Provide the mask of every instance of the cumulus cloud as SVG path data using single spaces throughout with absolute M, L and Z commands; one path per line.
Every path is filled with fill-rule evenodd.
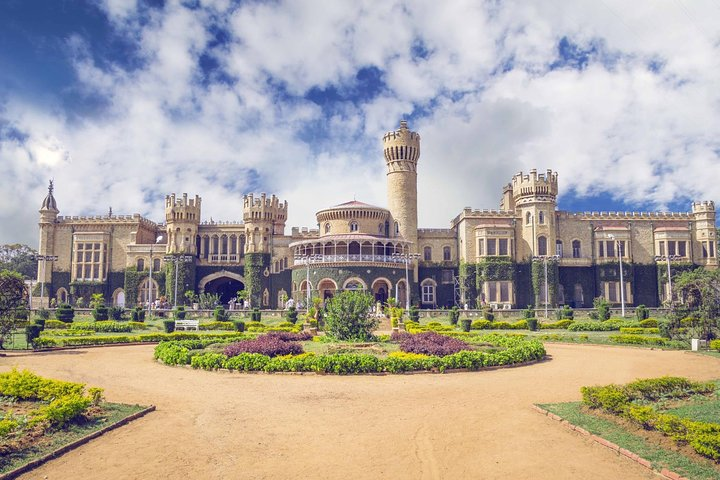
M 93 38 L 81 30 L 67 38 L 65 49 L 76 76 L 72 101 L 97 107 L 85 110 L 59 93 L 56 102 L 47 103 L 6 94 L 0 112 L 0 222 L 0 242 L 35 242 L 37 213 L 48 178 L 55 178 L 60 214 L 102 214 L 111 204 L 115 213 L 140 213 L 161 221 L 164 194 L 186 192 L 203 196 L 204 219 L 240 219 L 242 193 L 266 191 L 290 202 L 289 226 L 314 226 L 314 211 L 354 198 L 371 203 L 385 205 L 385 175 L 380 138 L 404 117 L 423 139 L 419 170 L 420 226 L 443 227 L 465 206 L 497 209 L 502 187 L 519 170 L 552 168 L 560 173 L 561 193 L 577 195 L 608 193 L 628 203 L 661 208 L 687 198 L 718 199 L 720 190 L 714 179 L 720 171 L 720 36 L 717 31 L 720 9 L 712 2 L 568 2 L 557 0 L 538 2 L 324 2 L 313 0 L 263 3 L 204 0 L 193 3 L 170 0 L 156 9 L 134 0 L 104 0 L 100 5 L 110 28 L 132 46 L 133 62 L 119 54 L 99 58 L 92 48 Z M 369 84 L 360 83 L 359 73 L 376 72 Z

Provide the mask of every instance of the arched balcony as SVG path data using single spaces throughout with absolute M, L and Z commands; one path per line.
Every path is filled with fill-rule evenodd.
M 308 240 L 296 242 L 290 244 L 296 258 L 310 257 L 313 264 L 324 263 L 376 263 L 403 264 L 403 258 L 398 256 L 409 253 L 410 242 L 396 239 L 380 239 L 372 236 L 354 235 L 348 236 L 324 237 L 320 240 Z M 302 260 L 296 263 L 304 264 Z

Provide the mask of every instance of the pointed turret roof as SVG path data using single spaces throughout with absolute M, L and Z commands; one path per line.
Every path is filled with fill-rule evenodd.
M 53 180 L 49 180 L 48 193 L 43 201 L 42 205 L 41 210 L 51 210 L 58 211 L 57 203 L 53 195 L 54 186 L 53 184 Z

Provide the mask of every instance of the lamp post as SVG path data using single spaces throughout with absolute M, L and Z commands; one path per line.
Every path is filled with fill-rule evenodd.
M 608 237 L 615 242 L 615 243 L 619 265 L 620 279 L 620 286 L 621 308 L 621 316 L 625 318 L 625 311 L 624 288 L 623 265 L 622 266 L 621 244 L 619 240 L 617 240 L 613 234 L 609 234 Z
M 557 259 L 561 257 L 558 255 L 554 255 L 550 256 L 546 255 L 540 256 L 532 256 L 533 260 L 542 260 L 544 265 L 544 297 L 545 310 L 544 314 L 546 321 L 548 318 L 549 291 L 548 278 L 548 258 Z
M 173 308 L 177 307 L 177 299 L 178 277 L 178 263 L 190 263 L 193 261 L 193 257 L 190 255 L 167 255 L 162 259 L 166 262 L 172 262 L 174 265 L 174 295 Z
M 668 288 L 668 294 L 669 302 L 673 301 L 672 285 L 671 274 L 671 261 L 681 257 L 674 255 L 662 255 L 654 257 L 657 262 L 661 261 L 666 260 L 667 264 Z
M 150 244 L 149 278 L 148 287 L 148 318 L 152 317 L 151 316 L 152 298 L 152 294 L 153 278 L 152 276 L 153 272 L 153 248 L 155 244 L 159 242 L 163 239 L 163 235 L 158 235 L 155 242 Z
M 43 307 L 44 291 L 44 287 L 46 268 L 46 262 L 49 261 L 53 262 L 58 260 L 58 256 L 54 255 L 35 255 L 31 258 L 42 262 L 42 270 L 40 283 L 41 285 L 41 294 L 40 303 L 42 309 Z M 31 307 L 32 310 L 32 304 Z
M 311 295 L 311 291 L 309 279 L 309 274 L 310 270 L 309 267 L 311 262 L 320 259 L 320 255 L 305 254 L 295 253 L 294 258 L 296 263 L 305 263 L 306 267 L 306 311 L 310 309 Z
M 406 311 L 409 312 L 410 306 L 410 297 L 409 274 L 409 270 L 408 265 L 410 260 L 414 260 L 420 258 L 420 254 L 416 253 L 406 253 L 394 252 L 391 257 L 397 260 L 401 260 L 405 265 L 406 294 Z

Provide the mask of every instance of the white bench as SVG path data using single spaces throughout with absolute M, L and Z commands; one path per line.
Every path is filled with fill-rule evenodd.
M 176 320 L 175 323 L 175 330 L 179 330 L 181 328 L 184 330 L 192 329 L 197 330 L 199 330 L 199 320 Z

